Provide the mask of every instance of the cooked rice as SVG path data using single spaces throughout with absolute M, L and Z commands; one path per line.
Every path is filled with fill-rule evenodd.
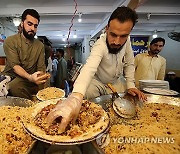
M 87 132 L 89 129 L 90 128 L 99 121 L 103 114 L 103 112 L 100 107 L 94 107 L 91 102 L 87 101 L 84 101 L 81 107 L 81 109 L 75 124 L 70 123 L 66 130 L 62 135 L 69 136 L 72 138 L 73 138 Z M 36 116 L 34 121 L 35 125 L 36 125 L 42 129 L 48 135 L 59 135 L 62 134 L 58 132 L 59 129 L 60 119 L 56 119 L 51 126 L 47 127 L 46 122 L 45 120 L 49 112 L 54 108 L 56 104 L 51 104 L 41 110 Z
M 65 92 L 61 89 L 53 87 L 50 87 L 43 89 L 38 92 L 37 94 L 37 98 L 41 100 L 46 100 L 59 98 L 64 97 Z
M 165 154 L 163 153 L 170 154 L 180 154 L 180 107 L 172 105 L 164 104 L 147 104 L 142 108 L 137 108 L 137 117 L 130 120 L 117 117 L 117 116 L 110 107 L 111 127 L 109 133 L 110 139 L 110 143 L 103 149 L 106 154 L 111 154 L 111 153 L 115 154 L 124 153 L 132 154 L 137 153 L 144 153 L 148 154 L 152 153 Z M 158 138 L 163 140 L 168 138 L 171 143 L 160 143 L 142 142 L 144 143 L 127 142 L 128 138 L 135 138 L 139 139 L 144 138 L 148 138 L 152 141 Z M 121 139 L 119 142 L 116 140 Z M 125 141 L 126 138 L 126 142 Z
M 22 154 L 27 153 L 27 151 L 30 146 L 33 142 L 33 141 L 32 137 L 25 132 L 22 125 L 22 120 L 27 119 L 28 119 L 28 116 L 31 115 L 32 111 L 32 108 L 30 107 L 28 108 L 7 106 L 4 106 L 0 107 L 0 154 Z

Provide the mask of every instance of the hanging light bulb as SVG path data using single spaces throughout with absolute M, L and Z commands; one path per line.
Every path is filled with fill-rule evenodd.
M 13 22 L 16 27 L 20 25 L 21 21 L 22 20 L 18 17 L 14 17 L 16 18 L 13 18 Z
M 153 38 L 157 38 L 158 34 L 157 36 L 157 30 L 155 30 L 152 36 Z
M 76 29 L 74 32 L 73 38 L 77 38 Z
M 82 17 L 81 19 L 82 13 L 79 13 L 79 15 L 78 22 L 82 22 Z
M 150 20 L 151 14 L 152 13 L 148 13 L 147 16 L 147 20 Z

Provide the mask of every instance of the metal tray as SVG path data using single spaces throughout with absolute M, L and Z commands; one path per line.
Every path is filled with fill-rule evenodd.
M 3 106 L 14 106 L 27 107 L 31 106 L 35 103 L 30 100 L 22 98 L 16 97 L 12 97 L 8 96 L 6 97 L 0 97 L 0 107 Z M 34 146 L 36 142 L 36 141 L 35 139 L 27 150 L 26 153 L 29 154 Z

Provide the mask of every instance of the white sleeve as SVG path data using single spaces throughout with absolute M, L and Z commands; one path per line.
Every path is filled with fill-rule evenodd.
M 99 44 L 98 42 L 96 42 L 91 50 L 91 53 L 86 62 L 86 63 L 81 70 L 80 74 L 79 75 L 74 84 L 73 92 L 77 92 L 82 94 L 85 95 L 87 89 L 93 77 L 97 71 L 97 69 L 103 57 L 104 53 L 104 48 L 101 42 L 99 40 Z

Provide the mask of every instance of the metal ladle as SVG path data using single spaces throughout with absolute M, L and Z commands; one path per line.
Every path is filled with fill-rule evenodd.
M 117 92 L 115 88 L 110 84 L 107 84 L 107 85 L 111 90 L 116 97 L 116 98 L 113 102 L 113 108 L 118 115 L 125 118 L 131 118 L 135 116 L 136 115 L 135 104 L 134 104 L 128 100 L 123 98 L 120 98 L 120 97 Z

